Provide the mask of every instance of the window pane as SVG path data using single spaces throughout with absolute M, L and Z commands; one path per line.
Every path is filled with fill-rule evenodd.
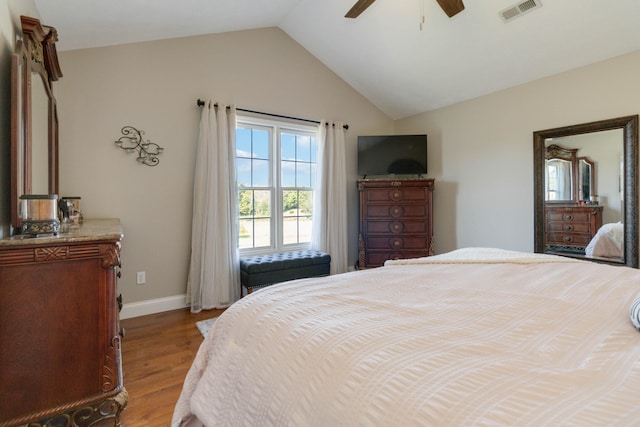
M 281 160 L 295 160 L 296 156 L 296 145 L 295 136 L 291 134 L 283 133 L 281 135 Z
M 269 152 L 269 132 L 265 130 L 261 130 L 253 129 L 253 157 L 261 159 L 270 159 Z
M 281 161 L 281 186 L 286 187 L 296 187 L 296 162 L 292 161 Z
M 236 166 L 237 184 L 240 186 L 251 186 L 251 160 L 249 159 L 237 158 L 236 162 Z
M 270 162 L 267 160 L 256 160 L 254 159 L 252 163 L 253 169 L 253 175 L 252 186 L 257 187 L 268 187 L 270 184 Z
M 283 206 L 283 216 L 287 217 L 288 216 L 297 216 L 298 202 L 298 192 L 294 190 L 295 191 L 284 191 L 282 200 Z
M 298 226 L 296 217 L 285 217 L 283 220 L 283 244 L 285 245 L 299 243 L 298 236 L 298 229 L 297 231 Z
M 283 191 L 282 196 L 282 216 L 298 216 L 298 192 L 294 190 L 295 191 Z
M 317 138 L 315 137 L 311 137 L 311 162 L 315 163 L 317 162 L 318 142 Z
M 255 228 L 254 247 L 267 247 L 271 246 L 271 222 L 269 218 L 260 218 L 255 220 Z
M 253 219 L 242 220 L 242 218 L 239 222 L 239 228 L 238 232 L 239 236 L 239 249 L 252 248 L 253 246 L 253 238 L 254 234 L 253 227 Z
M 238 213 L 241 219 L 253 216 L 253 190 L 248 190 L 240 189 L 238 193 Z
M 315 188 L 316 184 L 317 164 L 316 163 L 312 163 L 311 166 L 311 187 L 314 188 Z
M 299 242 L 311 242 L 312 226 L 312 219 L 309 215 L 309 217 L 299 217 L 299 229 L 298 233 L 299 237 Z
M 300 161 L 309 162 L 311 157 L 310 148 L 311 145 L 309 136 L 301 135 L 297 135 L 297 146 L 296 159 Z
M 313 211 L 312 205 L 313 206 L 313 191 L 298 191 L 298 201 L 299 215 L 306 215 L 310 216 Z
M 267 190 L 257 190 L 253 191 L 254 195 L 254 217 L 270 217 L 271 213 L 271 191 Z
M 236 157 L 251 157 L 251 130 L 246 128 L 236 128 Z
M 301 163 L 297 163 L 296 184 L 297 187 L 311 187 L 311 165 L 308 163 Z

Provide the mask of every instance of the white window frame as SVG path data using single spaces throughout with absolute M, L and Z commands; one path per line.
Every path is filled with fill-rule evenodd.
M 236 121 L 236 127 L 248 127 L 267 130 L 270 135 L 270 159 L 269 188 L 271 192 L 271 243 L 269 247 L 249 248 L 238 249 L 241 256 L 247 256 L 272 253 L 293 250 L 301 250 L 310 248 L 310 242 L 283 245 L 283 204 L 282 197 L 283 191 L 291 187 L 281 187 L 280 176 L 281 160 L 280 145 L 280 136 L 282 132 L 290 132 L 312 136 L 319 139 L 319 132 L 318 125 L 311 124 L 307 125 L 296 123 L 238 115 Z M 247 189 L 254 190 L 266 189 L 264 187 L 247 187 Z M 239 221 L 239 215 L 235 220 Z M 313 186 L 310 191 L 314 191 Z M 236 201 L 238 195 L 236 191 Z

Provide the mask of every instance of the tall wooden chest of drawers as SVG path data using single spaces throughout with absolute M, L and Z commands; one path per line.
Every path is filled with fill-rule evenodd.
M 121 302 L 115 286 L 119 273 L 122 230 L 119 220 L 85 220 L 83 224 L 55 237 L 20 238 L 20 236 L 0 240 L 0 406 L 0 426 L 119 426 L 120 413 L 127 403 L 127 393 L 123 386 L 118 310 Z
M 368 268 L 382 266 L 386 260 L 413 258 L 433 255 L 432 196 L 434 185 L 434 179 L 380 180 L 363 179 L 358 181 L 360 207 L 359 268 Z
M 558 251 L 565 252 L 567 251 L 579 253 L 583 252 L 588 244 L 602 225 L 602 206 L 578 205 L 558 205 L 547 203 L 545 205 L 546 226 L 545 235 L 545 243 L 547 251 Z

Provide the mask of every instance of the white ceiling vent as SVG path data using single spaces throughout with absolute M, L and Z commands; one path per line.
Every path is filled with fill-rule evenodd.
M 543 5 L 540 0 L 525 0 L 514 5 L 510 6 L 503 10 L 499 13 L 504 22 L 508 22 L 525 13 L 535 9 L 539 8 Z

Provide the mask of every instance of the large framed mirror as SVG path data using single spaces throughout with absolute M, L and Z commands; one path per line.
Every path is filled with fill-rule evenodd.
M 58 194 L 58 128 L 57 107 L 52 84 L 62 76 L 56 52 L 57 33 L 55 28 L 42 25 L 38 19 L 21 16 L 22 38 L 16 42 L 16 51 L 11 57 L 11 221 L 14 233 L 19 231 L 22 224 L 19 209 L 20 196 L 28 194 Z
M 638 115 L 634 115 L 534 132 L 534 225 L 535 253 L 548 253 L 638 268 Z

